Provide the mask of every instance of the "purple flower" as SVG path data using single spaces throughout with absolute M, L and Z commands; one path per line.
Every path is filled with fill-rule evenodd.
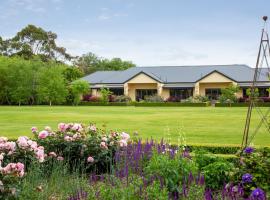
M 243 175 L 242 178 L 242 182 L 245 183 L 251 183 L 253 178 L 251 174 L 247 173 Z
M 249 154 L 251 154 L 254 150 L 254 148 L 252 147 L 247 147 L 244 149 L 244 153 Z
M 251 199 L 254 200 L 265 200 L 265 195 L 263 190 L 259 188 L 257 188 L 253 190 L 251 194 Z

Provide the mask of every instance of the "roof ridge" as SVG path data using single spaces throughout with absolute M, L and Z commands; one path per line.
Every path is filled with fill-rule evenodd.
M 226 66 L 230 67 L 237 66 L 243 66 L 251 68 L 251 67 L 246 64 L 224 64 L 222 65 L 181 65 L 177 66 L 179 65 L 162 66 L 137 66 L 134 68 L 148 68 L 163 67 L 165 68 L 170 67 L 211 67 Z

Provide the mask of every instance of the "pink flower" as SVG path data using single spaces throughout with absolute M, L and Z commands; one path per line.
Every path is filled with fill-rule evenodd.
M 36 133 L 38 131 L 37 127 L 32 127 L 31 129 L 32 133 Z
M 105 142 L 101 142 L 100 145 L 101 148 L 104 149 L 108 149 L 108 148 Z
M 49 152 L 49 156 L 53 157 L 57 157 L 57 154 L 54 152 Z
M 94 158 L 90 156 L 87 158 L 87 162 L 89 163 L 93 163 L 94 162 Z
M 27 149 L 29 146 L 28 141 L 28 137 L 24 136 L 20 136 L 22 137 L 19 137 L 17 141 L 18 145 L 21 149 Z
M 78 133 L 77 133 L 73 135 L 73 139 L 77 139 L 81 137 L 82 136 Z
M 44 147 L 43 146 L 39 146 L 39 147 L 35 149 L 35 153 L 36 157 L 39 161 L 40 163 L 44 162 L 45 158 Z
M 48 131 L 44 130 L 40 132 L 39 133 L 38 138 L 41 139 L 46 139 L 44 138 L 48 137 L 49 134 Z
M 24 175 L 24 164 L 19 162 L 17 163 L 9 163 L 6 167 L 2 168 L 1 169 L 1 173 L 5 175 L 5 174 L 9 174 L 21 177 Z
M 63 161 L 65 159 L 61 156 L 58 156 L 57 159 L 59 161 Z
M 107 138 L 106 137 L 102 137 L 101 140 L 105 142 L 107 142 Z
M 75 123 L 71 128 L 72 130 L 77 131 L 81 130 L 82 128 L 81 124 Z
M 8 141 L 8 138 L 6 137 L 0 137 L 0 143 L 4 143 Z
M 121 147 L 126 147 L 127 145 L 127 141 L 122 139 L 122 140 L 119 141 L 120 148 Z
M 129 134 L 128 134 L 124 132 L 122 132 L 121 135 L 122 139 L 127 141 L 127 140 L 131 139 L 130 138 Z
M 65 136 L 64 139 L 65 141 L 70 142 L 68 141 L 73 141 L 73 138 L 69 136 Z
M 62 132 L 65 132 L 68 127 L 69 126 L 64 123 L 59 123 L 58 126 L 58 130 Z

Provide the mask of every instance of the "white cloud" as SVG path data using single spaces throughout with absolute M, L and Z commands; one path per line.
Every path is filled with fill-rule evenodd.
M 98 16 L 98 20 L 105 21 L 103 20 L 108 20 L 112 18 L 111 16 L 104 14 L 102 14 Z

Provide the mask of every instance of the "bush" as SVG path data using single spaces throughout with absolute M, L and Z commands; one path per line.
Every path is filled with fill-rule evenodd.
M 224 184 L 228 183 L 230 179 L 229 177 L 230 173 L 233 169 L 233 164 L 230 163 L 225 161 L 216 161 L 202 168 L 202 173 L 203 173 L 205 177 L 205 181 L 206 187 L 212 190 L 217 190 L 223 187 L 224 185 Z
M 145 96 L 145 102 L 164 102 L 163 98 L 161 96 L 157 95 L 153 95 L 151 96 Z
M 241 182 L 243 182 L 242 177 L 243 175 L 248 173 L 252 176 L 252 180 L 250 183 L 246 183 L 244 184 L 246 192 L 250 194 L 252 187 L 257 187 L 261 188 L 266 191 L 270 192 L 270 184 L 269 186 L 270 180 L 270 148 L 255 149 L 251 147 L 247 147 L 241 155 L 239 155 L 239 161 L 234 171 L 233 177 L 234 183 Z
M 116 102 L 131 102 L 131 98 L 129 96 L 123 95 L 119 95 L 121 96 L 116 96 L 115 101 Z
M 170 97 L 166 99 L 166 102 L 181 102 L 181 98 L 179 97 L 170 96 Z
M 209 101 L 208 97 L 199 95 L 198 95 L 194 97 L 192 97 L 192 96 L 185 100 L 185 102 L 192 103 L 201 103 L 208 102 Z
M 88 99 L 89 102 L 101 102 L 101 98 L 97 96 L 90 96 Z

